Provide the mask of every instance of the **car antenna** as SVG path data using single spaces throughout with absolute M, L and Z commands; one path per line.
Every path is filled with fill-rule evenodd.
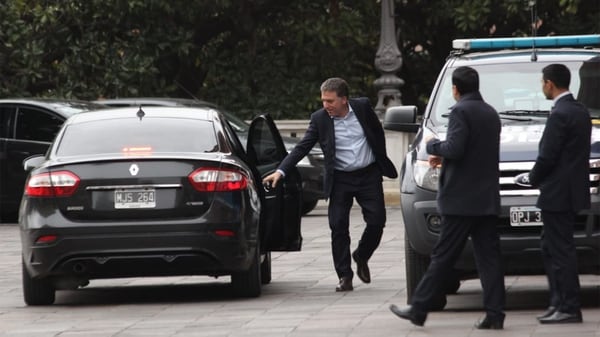
M 196 101 L 198 102 L 201 101 L 186 88 L 180 83 L 176 80 L 174 80 L 175 84 L 187 94 L 191 97 Z
M 535 43 L 535 38 L 537 34 L 537 18 L 536 1 L 534 0 L 529 0 L 529 5 L 531 10 L 531 14 L 532 36 L 533 36 L 532 43 L 532 48 L 533 46 L 532 52 L 531 59 L 532 63 L 537 61 L 537 53 Z
M 139 118 L 140 120 L 140 122 L 145 115 L 145 113 L 142 109 L 142 106 L 140 104 L 139 109 L 136 114 Z

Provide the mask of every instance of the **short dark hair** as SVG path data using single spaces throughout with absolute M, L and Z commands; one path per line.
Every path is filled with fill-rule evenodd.
M 462 66 L 455 69 L 452 75 L 452 83 L 456 88 L 461 95 L 466 94 L 471 92 L 475 92 L 479 90 L 479 78 L 478 74 L 476 70 L 470 67 Z
M 337 96 L 342 97 L 348 97 L 349 93 L 349 87 L 347 83 L 344 79 L 336 77 L 326 79 L 321 85 L 320 88 L 321 91 L 329 91 L 336 92 Z
M 550 64 L 542 69 L 543 80 L 548 80 L 554 83 L 557 88 L 564 89 L 569 89 L 571 75 L 569 69 L 565 65 L 561 64 Z

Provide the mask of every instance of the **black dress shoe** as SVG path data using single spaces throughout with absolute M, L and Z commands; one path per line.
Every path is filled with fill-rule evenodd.
M 557 311 L 556 310 L 553 314 L 547 317 L 538 319 L 541 324 L 553 324 L 574 323 L 580 323 L 583 321 L 581 312 L 572 313 L 568 313 Z
M 366 283 L 370 283 L 371 279 L 370 278 L 370 271 L 367 262 L 367 260 L 361 259 L 358 255 L 356 250 L 352 254 L 352 258 L 353 258 L 357 265 L 357 275 L 362 282 Z
M 342 277 L 341 279 L 340 277 L 339 283 L 336 287 L 336 292 L 353 291 L 352 278 L 346 277 Z
M 546 318 L 550 316 L 556 312 L 557 308 L 554 306 L 549 306 L 546 311 L 542 314 L 536 317 L 539 320 L 543 318 Z
M 499 330 L 503 329 L 503 325 L 504 319 L 493 319 L 491 318 L 486 315 L 486 317 L 482 320 L 476 323 L 475 326 L 477 329 L 490 330 Z
M 410 306 L 402 309 L 393 304 L 388 308 L 396 315 L 401 318 L 408 320 L 412 323 L 417 326 L 423 326 L 425 322 L 427 317 L 427 313 L 421 313 L 417 312 Z

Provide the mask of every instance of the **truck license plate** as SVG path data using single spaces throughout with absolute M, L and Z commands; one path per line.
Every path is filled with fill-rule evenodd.
M 543 226 L 541 210 L 536 207 L 532 206 L 526 206 L 522 207 L 510 207 L 510 220 L 511 226 Z
M 114 207 L 117 209 L 124 209 L 147 208 L 152 208 L 156 207 L 155 189 L 125 189 L 123 190 L 116 190 L 114 196 Z

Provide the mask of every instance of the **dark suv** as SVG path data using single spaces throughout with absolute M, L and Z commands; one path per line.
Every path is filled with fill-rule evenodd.
M 480 78 L 480 90 L 483 98 L 497 110 L 502 120 L 500 166 L 501 214 L 497 224 L 501 237 L 502 256 L 506 275 L 531 275 L 544 274 L 540 250 L 541 224 L 538 210 L 535 206 L 539 193 L 537 189 L 519 186 L 514 183 L 514 177 L 532 168 L 538 152 L 538 144 L 553 101 L 546 99 L 541 89 L 541 69 L 551 63 L 564 63 L 572 73 L 570 91 L 589 108 L 594 127 L 592 133 L 592 151 L 590 157 L 591 209 L 581 212 L 577 218 L 575 233 L 579 272 L 583 274 L 600 274 L 600 196 L 598 192 L 600 180 L 600 61 L 600 35 L 454 40 L 452 51 L 438 77 L 420 123 L 415 123 L 417 109 L 413 106 L 396 107 L 388 110 L 384 124 L 385 129 L 400 131 L 416 131 L 416 135 L 407 153 L 400 172 L 401 205 L 405 228 L 406 276 L 408 301 L 429 263 L 429 256 L 439 235 L 441 218 L 436 207 L 436 193 L 438 186 L 439 168 L 432 169 L 428 163 L 424 139 L 432 135 L 444 140 L 447 128 L 449 109 L 455 102 L 451 90 L 451 73 L 459 66 L 470 66 L 478 71 Z M 460 286 L 460 280 L 477 277 L 470 241 L 445 284 L 446 293 L 455 293 Z M 440 298 L 436 306 L 441 310 L 446 304 L 445 298 Z

